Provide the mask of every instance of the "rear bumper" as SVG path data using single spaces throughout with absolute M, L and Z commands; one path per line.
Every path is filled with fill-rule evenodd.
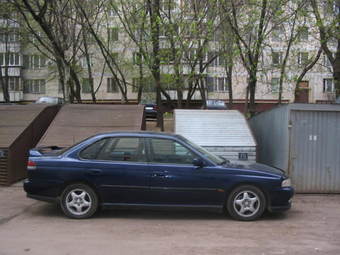
M 37 195 L 27 194 L 27 197 L 30 198 L 41 201 L 53 203 L 58 203 L 59 201 L 59 199 L 54 197 L 41 196 Z
M 42 180 L 37 180 L 33 181 L 28 179 L 25 179 L 23 185 L 24 189 L 27 194 L 27 197 L 43 201 L 52 202 L 56 201 L 59 195 L 61 186 L 63 184 L 54 181 Z

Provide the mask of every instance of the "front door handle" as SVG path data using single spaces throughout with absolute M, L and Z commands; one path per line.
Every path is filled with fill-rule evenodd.
M 167 175 L 167 171 L 156 171 L 152 173 L 152 177 L 160 177 L 165 178 L 169 175 Z
M 102 174 L 102 170 L 98 169 L 89 169 L 88 172 L 88 174 L 93 175 L 101 175 Z

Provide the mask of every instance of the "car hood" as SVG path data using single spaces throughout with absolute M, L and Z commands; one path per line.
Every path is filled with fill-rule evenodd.
M 237 164 L 227 163 L 225 166 L 229 168 L 234 168 L 248 170 L 253 170 L 267 173 L 276 174 L 282 176 L 286 176 L 284 171 L 278 168 L 259 163 L 253 163 L 245 164 L 247 163 L 241 164 Z

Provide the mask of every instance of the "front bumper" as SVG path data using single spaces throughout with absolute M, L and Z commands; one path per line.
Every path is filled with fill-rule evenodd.
M 280 188 L 270 193 L 270 202 L 268 206 L 268 210 L 272 212 L 280 212 L 285 211 L 290 209 L 292 204 L 292 197 L 293 197 L 295 193 L 294 188 L 290 187 L 283 187 L 285 188 Z

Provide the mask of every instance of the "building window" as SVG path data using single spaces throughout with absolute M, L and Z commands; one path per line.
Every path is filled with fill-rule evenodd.
M 282 64 L 282 54 L 283 56 L 282 52 L 272 52 L 272 65 L 277 66 Z
M 82 93 L 87 94 L 87 93 L 91 93 L 91 88 L 90 79 L 88 78 L 83 78 L 82 81 Z M 93 84 L 93 80 L 92 78 L 92 82 Z
M 114 17 L 118 16 L 118 12 L 117 14 L 116 9 L 111 8 L 110 7 L 107 11 L 109 17 Z
M 206 77 L 206 84 L 208 92 L 227 92 L 228 90 L 228 84 L 227 77 Z
M 188 49 L 184 54 L 186 55 L 184 56 L 188 63 L 189 62 L 194 61 L 196 59 L 197 55 L 197 50 L 195 49 Z
M 108 31 L 108 37 L 109 41 L 114 42 L 114 41 L 118 41 L 119 35 L 118 35 L 119 33 L 118 28 L 114 27 L 115 28 L 109 28 Z
M 58 92 L 59 94 L 63 94 L 63 92 L 62 83 L 60 82 L 58 82 Z
M 163 48 L 159 50 L 159 54 L 161 63 L 162 63 L 166 64 L 174 61 L 176 56 L 176 52 L 175 55 L 173 54 L 172 49 L 168 48 Z
M 279 85 L 280 79 L 278 78 L 272 78 L 271 81 L 271 92 L 274 93 L 278 93 L 279 91 Z
M 199 53 L 197 49 L 192 48 L 188 50 L 184 53 L 184 58 L 185 62 L 190 62 L 199 61 L 201 58 L 204 63 L 206 63 L 208 60 L 208 53 L 202 53 L 202 57 L 199 57 Z
M 5 43 L 12 43 L 19 42 L 20 38 L 18 33 L 17 32 L 9 31 L 0 31 L 0 42 Z
M 118 85 L 115 79 L 113 78 L 107 78 L 107 92 L 110 93 L 117 93 L 119 92 Z
M 22 87 L 20 81 L 20 77 L 9 77 L 8 82 L 9 88 L 8 86 L 10 92 L 11 91 L 21 91 L 22 89 Z
M 298 64 L 301 65 L 306 65 L 308 62 L 308 52 L 299 52 L 298 55 Z
M 29 69 L 40 69 L 45 67 L 46 65 L 46 58 L 44 56 L 38 55 L 24 55 L 24 68 Z
M 37 79 L 33 80 L 25 80 L 24 83 L 24 93 L 40 94 L 44 94 L 46 89 L 45 90 L 46 85 L 45 84 L 45 80 L 43 79 Z
M 281 25 L 277 26 L 277 27 L 273 29 L 272 37 L 273 41 L 277 42 L 281 42 L 283 39 L 283 35 L 284 37 L 285 31 L 283 25 Z
M 208 52 L 208 56 L 207 61 L 209 61 L 214 58 L 214 59 L 209 65 L 209 66 L 214 67 L 222 66 L 222 68 L 225 64 L 225 57 L 221 55 L 217 55 L 220 53 L 216 52 Z
M 87 69 L 88 67 L 87 59 L 86 56 L 84 56 L 80 58 L 80 64 L 82 68 Z M 91 54 L 89 57 L 90 66 L 93 66 L 93 57 Z
M 176 4 L 175 0 L 160 0 L 159 5 L 160 3 L 160 10 L 164 11 L 168 11 L 166 12 L 174 10 L 176 6 Z
M 161 26 L 160 27 L 160 34 L 159 34 L 161 37 L 174 36 L 178 35 L 179 29 L 178 25 L 176 24 L 165 24 Z
M 329 59 L 325 53 L 323 56 L 323 65 L 328 68 L 331 68 L 332 66 L 332 65 Z
M 3 66 L 19 66 L 20 64 L 20 55 L 17 53 L 0 53 L 0 65 Z M 7 54 L 7 59 L 6 57 Z
M 133 64 L 137 65 L 141 65 L 139 64 L 143 63 L 144 58 L 143 57 L 141 53 L 139 52 L 133 52 Z
M 301 41 L 307 41 L 308 39 L 308 35 L 309 35 L 308 31 L 308 27 L 304 26 L 302 28 L 301 26 L 298 30 L 298 40 Z
M 143 77 L 142 81 L 140 78 L 133 78 L 132 82 L 133 82 L 132 92 L 138 92 L 138 91 L 141 86 L 143 87 L 142 91 L 145 92 L 155 92 L 156 90 L 153 78 L 151 77 Z
M 334 83 L 332 78 L 325 78 L 327 79 L 323 79 L 323 92 L 334 92 Z

